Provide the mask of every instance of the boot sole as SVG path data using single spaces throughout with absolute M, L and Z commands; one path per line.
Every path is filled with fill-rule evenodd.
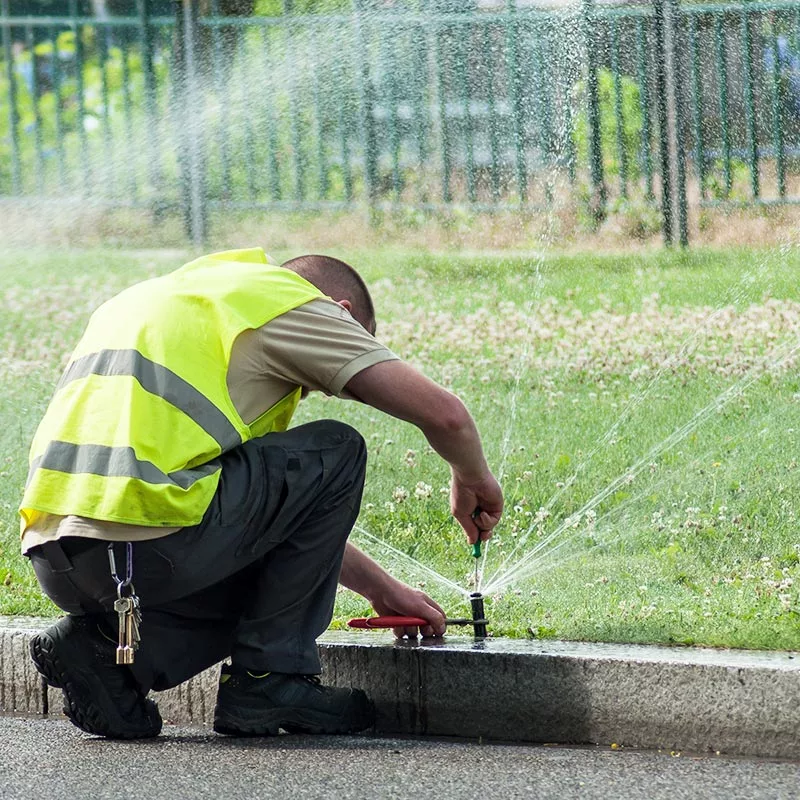
M 366 714 L 366 718 L 358 721 L 345 721 L 333 716 L 307 710 L 288 707 L 268 710 L 259 714 L 258 718 L 243 716 L 231 710 L 218 711 L 215 716 L 213 728 L 217 733 L 234 736 L 277 736 L 281 729 L 294 734 L 341 734 L 354 733 L 365 730 L 373 725 L 374 717 L 370 707 Z
M 98 703 L 96 681 L 85 680 L 82 669 L 69 670 L 59 652 L 59 648 L 71 649 L 63 639 L 59 642 L 45 632 L 33 637 L 30 644 L 30 653 L 36 669 L 52 687 L 61 689 L 64 697 L 64 713 L 73 724 L 88 733 L 109 738 L 125 739 L 148 738 L 159 735 L 162 722 L 155 703 L 149 700 L 144 701 L 149 723 L 148 729 L 127 726 L 115 711 L 116 720 L 112 721 L 106 709 Z

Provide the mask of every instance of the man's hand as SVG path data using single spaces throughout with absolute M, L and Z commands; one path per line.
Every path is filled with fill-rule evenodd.
M 471 482 L 463 480 L 454 471 L 451 486 L 451 512 L 466 533 L 470 544 L 491 538 L 494 527 L 498 524 L 503 508 L 503 496 L 501 488 L 492 474 L 488 473 L 483 479 Z
M 419 617 L 426 620 L 431 624 L 420 628 L 414 627 L 393 628 L 395 635 L 399 638 L 406 636 L 414 639 L 418 634 L 418 629 L 423 637 L 441 636 L 446 632 L 445 613 L 439 605 L 423 592 L 412 588 L 398 581 L 394 581 L 386 586 L 382 595 L 371 598 L 371 603 L 375 611 L 382 616 L 408 616 Z
M 446 626 L 444 612 L 439 605 L 423 592 L 412 588 L 394 578 L 375 562 L 349 542 L 345 551 L 340 580 L 343 585 L 367 598 L 376 612 L 383 616 L 415 616 L 426 620 L 431 624 L 421 627 L 422 636 L 440 636 L 444 634 Z M 394 628 L 395 635 L 399 637 L 407 636 L 416 638 L 418 628 Z

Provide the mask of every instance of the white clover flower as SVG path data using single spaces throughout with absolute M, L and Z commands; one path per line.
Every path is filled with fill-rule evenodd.
M 416 497 L 421 499 L 430 497 L 432 493 L 432 486 L 420 481 L 416 485 L 414 492 Z
M 393 500 L 398 503 L 404 502 L 410 496 L 408 491 L 405 487 L 399 486 L 394 489 L 392 496 Z

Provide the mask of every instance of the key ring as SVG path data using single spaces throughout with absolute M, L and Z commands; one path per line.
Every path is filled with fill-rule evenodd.
M 128 581 L 122 582 L 117 583 L 117 596 L 119 600 L 123 599 L 123 589 L 130 585 L 130 594 L 126 597 L 135 598 L 135 588 L 131 580 L 129 583 Z
M 131 542 L 126 542 L 126 575 L 124 580 L 120 579 L 117 570 L 116 561 L 114 551 L 114 543 L 110 542 L 107 547 L 109 563 L 112 578 L 116 585 L 118 598 L 122 599 L 123 596 L 122 591 L 129 586 L 131 587 L 131 595 L 135 594 L 132 582 L 133 571 L 132 546 Z

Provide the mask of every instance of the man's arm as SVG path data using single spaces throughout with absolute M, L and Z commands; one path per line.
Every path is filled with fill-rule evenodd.
M 487 466 L 478 432 L 470 414 L 459 398 L 402 361 L 396 360 L 379 363 L 356 374 L 346 385 L 348 392 L 362 402 L 419 427 L 435 451 L 450 464 L 452 473 L 451 492 L 451 511 L 466 533 L 470 543 L 489 538 L 502 513 L 503 505 L 502 490 Z

